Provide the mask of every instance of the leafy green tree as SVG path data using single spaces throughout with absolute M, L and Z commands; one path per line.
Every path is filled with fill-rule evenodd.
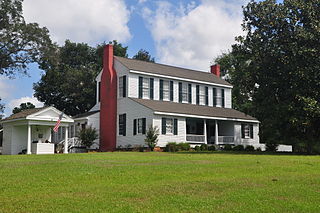
M 26 74 L 27 72 L 27 66 L 29 63 L 38 62 L 40 65 L 44 63 L 44 58 L 49 55 L 54 50 L 54 46 L 51 42 L 47 28 L 42 28 L 36 23 L 26 23 L 22 13 L 22 0 L 1 0 L 0 3 L 0 75 L 6 75 L 12 77 L 18 72 Z
M 146 133 L 145 143 L 146 143 L 151 150 L 152 152 L 157 143 L 158 142 L 159 130 L 157 127 L 153 127 L 151 125 Z
M 27 109 L 31 109 L 35 108 L 35 105 L 30 102 L 26 102 L 28 103 L 21 103 L 19 107 L 15 107 L 12 111 L 13 115 L 14 114 L 18 113 Z
M 68 40 L 67 40 L 63 46 L 58 48 L 55 60 L 48 59 L 48 65 L 39 82 L 35 83 L 33 87 L 35 91 L 35 96 L 39 100 L 45 103 L 45 105 L 52 105 L 69 115 L 74 115 L 85 112 L 91 109 L 96 102 L 95 93 L 96 95 L 96 84 L 95 79 L 102 68 L 102 57 L 104 44 L 98 45 L 95 49 L 84 43 L 74 43 Z M 127 56 L 126 52 L 127 48 L 113 40 L 115 55 L 119 54 L 125 57 Z
M 239 99 L 238 105 L 247 104 L 252 115 L 258 118 L 261 122 L 260 136 L 262 141 L 273 144 L 280 143 L 293 144 L 303 142 L 306 146 L 309 153 L 314 152 L 315 147 L 319 145 L 320 127 L 320 113 L 319 109 L 320 99 L 320 77 L 319 73 L 320 67 L 320 44 L 319 40 L 320 36 L 319 24 L 320 16 L 320 5 L 318 0 L 305 1 L 301 0 L 284 0 L 283 3 L 278 3 L 274 0 L 267 0 L 259 2 L 251 1 L 243 8 L 244 17 L 243 28 L 247 32 L 245 36 L 236 37 L 237 42 L 232 48 L 230 59 L 222 57 L 227 60 L 227 68 L 236 90 L 239 89 L 241 95 L 244 95 L 243 99 Z M 230 67 L 234 69 L 230 71 Z
M 2 119 L 4 110 L 5 108 L 4 104 L 1 104 L 0 102 L 0 121 Z M 0 128 L 1 130 L 1 126 L 0 124 Z M 0 100 L 1 102 L 1 97 Z
M 93 144 L 95 139 L 96 140 L 98 137 L 97 130 L 91 126 L 88 127 L 83 129 L 82 128 L 79 132 L 79 137 L 81 141 L 82 145 L 87 146 L 85 147 L 90 148 Z
M 137 54 L 133 56 L 133 59 L 144 61 L 149 62 L 155 62 L 155 61 L 154 57 L 151 56 L 148 51 L 141 49 L 140 49 Z

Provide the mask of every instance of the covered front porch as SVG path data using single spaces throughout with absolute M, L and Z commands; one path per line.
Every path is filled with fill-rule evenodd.
M 215 120 L 211 119 L 190 118 L 186 118 L 186 142 L 192 144 L 212 144 L 216 145 L 235 144 L 235 132 L 234 121 Z

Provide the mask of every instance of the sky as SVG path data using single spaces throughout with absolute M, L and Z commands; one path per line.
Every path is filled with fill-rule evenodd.
M 214 58 L 230 49 L 235 37 L 243 34 L 241 29 L 242 15 L 241 7 L 249 0 L 115 0 L 25 0 L 23 4 L 24 17 L 27 22 L 36 22 L 48 28 L 53 41 L 62 46 L 66 39 L 76 42 L 83 42 L 93 46 L 102 42 L 116 40 L 128 48 L 128 54 L 130 58 L 141 49 L 145 49 L 155 58 L 156 62 L 203 71 L 209 71 L 210 65 Z M 44 71 L 38 69 L 37 64 L 29 64 L 29 76 L 17 75 L 13 80 L 0 75 L 0 91 L 1 103 L 5 105 L 5 115 L 9 116 L 14 108 L 24 102 L 31 102 L 38 107 L 44 105 L 33 96 L 32 84 L 39 81 Z

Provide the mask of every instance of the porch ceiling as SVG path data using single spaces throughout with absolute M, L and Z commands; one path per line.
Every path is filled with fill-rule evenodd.
M 172 102 L 166 101 L 161 101 L 142 99 L 130 98 L 134 101 L 154 111 L 158 112 L 190 115 L 202 117 L 213 117 L 233 119 L 238 119 L 251 121 L 256 122 L 259 120 L 251 116 L 241 112 L 234 109 L 226 108 L 214 107 L 198 105 Z

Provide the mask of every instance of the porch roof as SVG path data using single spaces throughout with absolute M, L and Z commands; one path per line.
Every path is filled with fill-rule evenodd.
M 190 115 L 194 117 L 198 116 L 201 117 L 222 118 L 229 119 L 234 119 L 250 121 L 255 122 L 259 121 L 255 118 L 242 112 L 238 111 L 234 109 L 226 108 L 214 107 L 199 105 L 183 103 L 178 103 L 166 101 L 160 101 L 144 99 L 130 98 L 134 101 L 156 112 L 161 113 L 186 115 Z

